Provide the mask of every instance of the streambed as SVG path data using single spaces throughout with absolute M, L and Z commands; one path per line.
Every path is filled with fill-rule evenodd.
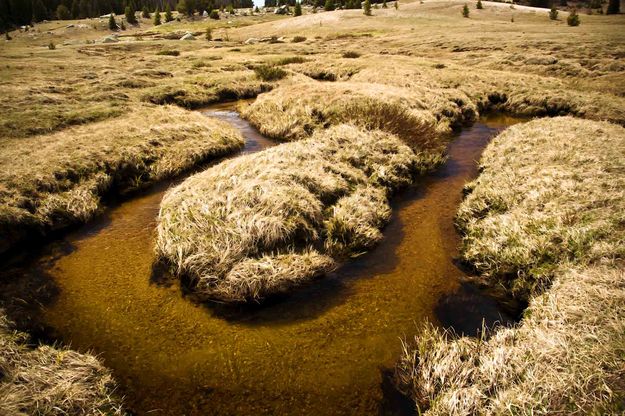
M 128 409 L 138 414 L 164 415 L 293 414 L 329 415 L 352 414 L 397 414 L 406 410 L 389 389 L 386 375 L 399 356 L 401 336 L 411 336 L 422 320 L 453 321 L 453 316 L 467 317 L 462 305 L 441 310 L 441 300 L 450 298 L 460 289 L 465 273 L 455 265 L 459 238 L 453 227 L 453 217 L 461 199 L 462 186 L 477 175 L 476 161 L 490 138 L 517 119 L 489 117 L 462 131 L 449 147 L 450 159 L 442 168 L 393 200 L 393 219 L 385 229 L 383 242 L 369 253 L 362 255 L 330 275 L 289 295 L 260 306 L 232 307 L 216 304 L 197 304 L 186 297 L 179 283 L 156 280 L 152 269 L 156 219 L 162 195 L 172 183 L 161 184 L 138 196 L 113 207 L 95 221 L 44 248 L 38 255 L 11 269 L 11 275 L 36 275 L 38 284 L 55 294 L 40 301 L 44 307 L 30 308 L 31 320 L 48 336 L 81 351 L 90 350 L 98 353 L 117 378 Z M 222 118 L 240 129 L 247 141 L 243 153 L 261 150 L 274 144 L 259 134 L 234 112 L 235 104 L 229 103 L 203 111 L 208 116 Z M 481 320 L 481 314 L 498 314 L 497 308 L 484 300 L 488 308 L 473 308 L 468 326 Z

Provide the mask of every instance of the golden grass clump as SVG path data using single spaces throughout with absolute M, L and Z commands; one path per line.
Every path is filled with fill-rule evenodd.
M 436 119 L 427 111 L 411 107 L 405 103 L 410 101 L 407 90 L 378 84 L 352 83 L 324 83 L 298 80 L 294 83 L 281 86 L 260 97 L 241 114 L 268 137 L 290 141 L 310 137 L 316 129 L 344 123 L 350 123 L 369 130 L 381 130 L 398 136 L 413 148 L 423 149 L 440 145 L 436 132 Z
M 481 271 L 490 284 L 502 283 L 518 296 L 529 299 L 529 305 L 518 327 L 493 329 L 488 339 L 455 338 L 454 334 L 429 326 L 404 346 L 404 351 L 396 369 L 397 384 L 414 399 L 420 410 L 432 415 L 505 414 L 622 414 L 625 397 L 625 355 L 625 271 L 622 260 L 625 252 L 623 222 L 625 194 L 625 128 L 611 124 L 563 117 L 537 120 L 510 128 L 488 145 L 481 162 L 483 172 L 469 187 L 470 193 L 459 209 L 458 222 L 464 234 L 463 257 Z
M 625 253 L 622 231 L 625 207 L 625 128 L 612 124 L 586 121 L 569 117 L 538 120 L 510 128 L 495 139 L 482 156 L 480 177 L 466 187 L 470 193 L 460 207 L 457 216 L 457 223 L 463 233 L 463 257 L 482 273 L 502 283 L 518 296 L 525 298 L 548 281 L 554 268 L 562 262 L 587 263 L 603 258 L 621 258 Z
M 31 347 L 27 345 L 27 335 L 9 329 L 5 315 L 0 310 L 0 414 L 17 416 L 38 415 L 87 415 L 91 416 L 120 415 L 124 413 L 119 401 L 112 397 L 115 384 L 110 372 L 92 355 L 79 353 L 71 350 L 45 346 Z
M 572 415 L 621 415 L 624 409 L 625 389 L 622 382 L 625 375 L 625 358 L 623 351 L 625 344 L 625 268 L 621 267 L 593 266 L 588 268 L 559 270 L 549 291 L 532 299 L 521 323 L 517 328 L 501 328 L 496 330 L 488 340 L 464 337 L 451 339 L 454 335 L 431 326 L 427 327 L 411 342 L 406 343 L 396 373 L 400 387 L 415 399 L 418 407 L 428 415 L 495 415 L 508 414 L 531 415 L 563 414 Z
M 223 156 L 238 150 L 243 146 L 243 139 L 235 129 L 225 123 L 174 107 L 141 107 L 120 118 L 72 128 L 56 133 L 23 139 L 4 139 L 0 142 L 3 149 L 0 159 L 0 253 L 25 237 L 42 234 L 74 223 L 88 221 L 101 207 L 101 197 L 107 193 L 124 193 L 163 179 L 175 176 L 207 160 Z
M 395 136 L 379 131 L 364 131 L 354 126 L 340 125 L 318 132 L 310 139 L 285 144 L 254 154 L 227 161 L 191 177 L 168 193 L 161 203 L 156 250 L 159 257 L 171 265 L 175 274 L 189 279 L 191 287 L 200 297 L 231 301 L 258 300 L 270 294 L 282 292 L 325 272 L 346 252 L 370 246 L 379 240 L 379 229 L 389 217 L 388 195 L 393 190 L 410 183 L 417 172 L 433 167 L 440 159 L 440 154 L 413 151 Z

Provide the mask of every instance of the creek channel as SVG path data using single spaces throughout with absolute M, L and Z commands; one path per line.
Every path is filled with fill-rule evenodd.
M 158 282 L 153 277 L 155 226 L 162 196 L 176 181 L 160 184 L 128 200 L 112 205 L 102 216 L 12 265 L 9 274 L 28 283 L 19 290 L 1 286 L 4 296 L 21 299 L 23 306 L 8 309 L 10 318 L 49 341 L 55 339 L 79 351 L 94 351 L 113 372 L 128 409 L 137 415 L 274 415 L 411 414 L 412 406 L 392 389 L 389 374 L 401 351 L 400 337 L 411 337 L 425 319 L 469 333 L 483 321 L 507 320 L 497 303 L 463 283 L 468 274 L 457 265 L 459 238 L 452 220 L 462 197 L 462 187 L 477 175 L 477 159 L 492 136 L 519 120 L 499 116 L 483 118 L 457 135 L 450 145 L 448 163 L 393 199 L 393 216 L 380 245 L 330 274 L 288 295 L 254 307 L 229 307 L 191 302 L 177 282 Z M 234 102 L 201 110 L 207 116 L 226 120 L 240 130 L 246 140 L 243 155 L 274 145 L 238 116 Z

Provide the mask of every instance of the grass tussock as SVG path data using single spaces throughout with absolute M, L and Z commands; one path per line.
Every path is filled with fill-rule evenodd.
M 224 73 L 217 77 L 204 75 L 195 76 L 181 81 L 175 81 L 144 90 L 140 100 L 160 105 L 173 104 L 190 109 L 195 109 L 219 102 L 254 97 L 271 89 L 271 85 L 252 76 L 237 71 L 230 74 Z
M 125 193 L 162 179 L 172 177 L 204 161 L 229 154 L 241 148 L 244 143 L 239 133 L 225 123 L 174 107 L 148 107 L 136 109 L 122 118 L 73 128 L 53 134 L 31 137 L 25 147 L 23 139 L 6 139 L 1 142 L 3 151 L 0 155 L 0 253 L 28 235 L 39 235 L 74 223 L 88 221 L 101 207 L 101 197 L 108 193 Z
M 569 117 L 535 121 L 509 129 L 497 137 L 484 153 L 481 162 L 482 171 L 478 179 L 467 186 L 468 196 L 458 210 L 457 223 L 463 234 L 463 257 L 489 279 L 494 279 L 510 289 L 512 293 L 525 299 L 537 290 L 541 290 L 559 264 L 566 262 L 585 264 L 604 258 L 622 258 L 625 254 L 622 231 L 625 207 L 625 128 L 607 123 L 595 123 Z
M 0 414 L 17 416 L 38 415 L 87 415 L 91 416 L 122 415 L 123 411 L 119 402 L 112 395 L 115 384 L 110 372 L 92 355 L 79 353 L 71 350 L 45 346 L 31 347 L 27 345 L 27 336 L 9 329 L 6 319 L 0 310 Z
M 518 327 L 493 329 L 488 339 L 458 338 L 435 327 L 426 327 L 413 341 L 406 343 L 395 373 L 399 386 L 414 399 L 419 409 L 431 415 L 502 414 L 620 414 L 624 411 L 625 387 L 622 382 L 625 372 L 625 286 L 623 215 L 625 196 L 625 130 L 620 126 L 565 117 L 539 120 L 511 128 L 497 137 L 488 147 L 482 159 L 483 174 L 469 187 L 471 192 L 459 210 L 458 221 L 464 233 L 463 257 L 478 268 L 492 284 L 502 283 L 516 294 L 529 299 L 529 305 Z
M 390 88 L 380 85 L 352 83 L 326 84 L 312 82 L 303 84 L 282 86 L 262 96 L 244 110 L 242 115 L 267 136 L 275 139 L 291 141 L 310 137 L 316 130 L 343 123 L 350 123 L 369 130 L 381 130 L 398 136 L 413 148 L 431 148 L 440 144 L 435 130 L 436 120 L 428 112 L 415 110 L 404 104 L 405 95 L 403 90 Z
M 284 70 L 274 65 L 260 65 L 254 68 L 254 70 L 257 78 L 263 81 L 269 82 L 281 80 L 287 76 L 287 72 Z
M 190 178 L 168 193 L 162 201 L 158 227 L 157 255 L 171 265 L 174 273 L 190 280 L 192 289 L 201 297 L 230 301 L 258 300 L 268 295 L 285 291 L 329 270 L 341 256 L 375 244 L 380 238 L 379 229 L 389 218 L 388 194 L 393 190 L 410 183 L 417 172 L 430 168 L 440 160 L 440 154 L 414 152 L 395 136 L 379 131 L 364 131 L 353 126 L 341 125 L 317 132 L 311 139 L 281 145 L 262 152 L 228 161 Z

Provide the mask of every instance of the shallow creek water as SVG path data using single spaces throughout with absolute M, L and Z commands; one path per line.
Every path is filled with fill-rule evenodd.
M 475 294 L 468 303 L 482 303 L 486 308 L 445 307 L 441 300 L 451 298 L 460 288 L 464 272 L 454 265 L 459 239 L 453 227 L 453 217 L 459 203 L 463 185 L 477 175 L 476 162 L 489 139 L 516 119 L 487 118 L 464 130 L 450 145 L 450 159 L 440 170 L 395 198 L 392 222 L 384 230 L 385 238 L 379 246 L 324 278 L 262 306 L 234 308 L 216 304 L 197 304 L 186 298 L 178 283 L 165 284 L 151 280 L 156 219 L 162 194 L 174 183 L 162 184 L 108 210 L 95 221 L 52 243 L 21 269 L 23 274 L 39 274 L 41 287 L 54 286 L 54 294 L 32 318 L 47 328 L 53 337 L 81 351 L 93 350 L 112 370 L 129 409 L 137 414 L 164 415 L 296 414 L 319 415 L 360 414 L 401 414 L 406 407 L 389 388 L 388 374 L 400 352 L 400 337 L 414 335 L 417 325 L 427 319 L 437 322 L 458 320 L 460 327 L 480 323 L 482 314 L 497 314 L 497 308 Z M 274 144 L 261 136 L 233 111 L 233 103 L 204 110 L 205 115 L 226 120 L 239 128 L 248 141 L 243 153 L 257 151 Z

